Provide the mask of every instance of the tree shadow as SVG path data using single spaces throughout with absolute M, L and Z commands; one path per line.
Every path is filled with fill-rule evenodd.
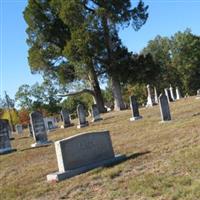
M 23 137 L 16 138 L 18 139 L 18 140 L 30 138 L 31 137 L 25 136 Z

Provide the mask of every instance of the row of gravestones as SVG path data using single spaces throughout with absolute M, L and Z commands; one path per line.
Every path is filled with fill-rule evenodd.
M 158 97 L 156 87 L 153 88 L 153 89 L 149 86 L 151 85 L 147 85 L 147 102 L 146 107 L 152 107 L 152 106 L 157 104 L 159 103 L 158 101 Z M 167 97 L 168 102 L 171 102 L 181 99 L 181 95 L 178 87 L 176 87 L 175 93 L 176 91 L 176 95 L 175 97 L 174 92 L 172 87 L 170 84 L 170 88 L 166 88 L 165 87 L 164 92 Z
M 170 111 L 168 99 L 166 95 L 165 94 L 161 94 L 158 98 L 159 108 L 160 106 L 161 118 L 162 122 L 169 121 L 171 120 L 171 116 Z M 142 116 L 140 116 L 139 111 L 139 107 L 135 96 L 131 96 L 130 99 L 130 105 L 132 113 L 132 118 L 131 116 L 130 121 L 133 121 L 138 120 L 142 118 Z
M 77 135 L 55 142 L 55 146 L 58 165 L 58 172 L 47 175 L 47 181 L 59 181 L 76 175 L 85 172 L 89 170 L 100 166 L 109 165 L 126 159 L 126 155 L 115 155 L 113 150 L 109 132 L 107 130 L 102 132 L 96 132 L 84 133 Z M 45 134 L 45 126 L 43 122 L 43 116 L 38 112 L 34 112 L 30 114 L 31 119 L 31 123 L 33 127 L 33 134 L 37 143 L 32 146 L 42 145 L 46 145 L 50 143 L 47 139 L 47 134 Z M 4 150 L 11 151 L 11 147 L 10 143 L 7 143 L 9 138 L 9 132 L 8 121 L 4 120 L 0 120 L 0 146 L 4 146 Z M 168 100 L 166 94 L 161 94 L 158 99 L 160 107 L 162 119 L 163 121 L 167 120 L 171 120 Z M 130 97 L 132 111 L 132 115 L 131 121 L 136 120 L 142 118 L 139 114 L 138 106 L 135 96 Z M 79 104 L 78 111 L 84 111 Z M 3 143 L 1 143 L 3 141 L 2 138 L 5 138 Z M 81 119 L 80 113 L 78 115 Z
M 77 128 L 81 128 L 89 125 L 88 121 L 86 119 L 86 112 L 83 105 L 81 104 L 80 103 L 77 107 L 78 123 Z M 73 125 L 71 122 L 69 112 L 68 113 L 67 109 L 62 109 L 61 112 L 61 117 L 64 124 L 64 125 L 60 127 L 62 128 L 66 128 Z M 91 112 L 92 110 L 92 118 L 93 116 L 92 122 L 95 122 L 103 119 L 100 117 L 100 113 L 96 104 L 93 104 L 92 107 Z

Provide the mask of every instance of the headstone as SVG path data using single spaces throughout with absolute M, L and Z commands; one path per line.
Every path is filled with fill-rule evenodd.
M 142 116 L 140 116 L 139 111 L 138 104 L 135 96 L 131 96 L 129 97 L 130 101 L 130 105 L 132 113 L 132 118 L 131 116 L 130 121 L 134 121 L 142 118 Z
M 93 104 L 92 107 L 91 111 L 93 112 L 91 113 L 93 118 L 92 121 L 93 122 L 99 121 L 103 119 L 101 118 L 99 110 L 96 104 Z
M 167 97 L 167 99 L 169 103 L 173 101 L 173 99 L 171 97 L 170 90 L 167 88 L 164 89 L 165 94 Z
M 30 120 L 32 128 L 34 140 L 36 141 L 36 143 L 31 145 L 31 147 L 37 147 L 41 146 L 48 145 L 52 142 L 48 141 L 47 134 L 44 122 L 43 117 L 41 113 L 37 111 L 30 113 Z
M 165 121 L 169 121 L 171 120 L 171 116 L 170 112 L 169 105 L 167 98 L 168 97 L 164 94 L 161 94 L 159 97 L 159 103 L 161 115 L 161 118 L 163 122 Z
M 196 99 L 200 99 L 200 89 L 197 90 L 197 95 Z
M 154 96 L 155 104 L 158 104 L 158 99 L 157 90 L 155 86 L 154 89 Z
M 181 95 L 178 87 L 176 87 L 176 100 L 177 100 L 181 99 Z
M 33 133 L 31 124 L 28 124 L 29 134 L 30 137 L 33 137 Z
M 85 172 L 98 167 L 115 163 L 121 161 L 126 158 L 125 155 L 115 155 L 113 150 L 112 143 L 110 136 L 109 131 L 104 131 L 100 132 L 93 132 L 83 133 L 61 140 L 55 142 L 55 147 L 57 159 L 58 167 L 59 171 L 51 174 L 47 175 L 47 181 L 59 181 Z
M 12 151 L 15 149 L 12 149 L 10 141 L 10 135 L 9 137 L 10 129 L 9 125 L 8 120 L 0 119 L 0 154 L 7 153 Z
M 63 108 L 61 111 L 61 117 L 64 124 L 63 127 L 66 128 L 72 126 L 69 113 L 66 109 Z
M 17 124 L 15 127 L 16 130 L 18 134 L 22 134 L 23 132 L 23 128 L 21 124 Z
M 87 126 L 88 126 L 88 121 L 86 121 L 86 115 L 84 107 L 82 104 L 79 104 L 77 107 L 78 122 L 77 128 L 81 128 Z
M 154 97 L 153 97 L 151 89 L 149 83 L 147 86 L 147 93 L 148 97 L 147 98 L 147 102 L 146 107 L 152 107 L 155 103 Z
M 52 117 L 45 117 L 47 118 L 43 118 L 45 125 L 46 130 L 49 132 L 55 130 L 56 126 L 55 123 L 55 119 Z
M 169 91 L 170 89 L 170 95 L 172 99 L 172 101 L 175 101 L 175 99 L 172 86 L 170 85 Z

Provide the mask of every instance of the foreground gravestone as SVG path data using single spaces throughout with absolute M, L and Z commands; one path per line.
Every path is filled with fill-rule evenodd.
M 165 94 L 161 94 L 159 97 L 159 105 L 161 114 L 161 118 L 162 122 L 169 121 L 171 120 L 171 116 L 169 106 L 168 100 L 166 95 Z
M 130 121 L 133 121 L 138 120 L 142 118 L 142 116 L 140 116 L 139 111 L 139 109 L 137 101 L 135 96 L 131 96 L 129 97 L 130 101 L 130 105 L 132 113 L 132 118 L 131 116 Z
M 152 107 L 155 103 L 154 97 L 153 97 L 150 85 L 148 83 L 147 88 L 147 96 L 148 94 L 147 98 L 147 102 L 146 107 Z
M 87 126 L 88 126 L 88 121 L 86 121 L 86 113 L 83 105 L 81 104 L 80 103 L 77 107 L 78 122 L 77 128 L 81 128 Z
M 178 87 L 176 87 L 176 100 L 180 100 L 181 99 L 181 95 Z
M 69 113 L 70 112 L 66 111 L 68 110 L 63 108 L 61 111 L 61 117 L 64 124 L 63 127 L 66 128 L 72 126 Z
M 109 131 L 103 131 L 101 132 L 94 132 L 82 133 L 62 140 L 55 142 L 55 147 L 59 171 L 58 172 L 47 175 L 47 181 L 58 181 L 63 180 L 88 171 L 95 168 L 106 165 L 113 164 L 117 162 L 121 161 L 126 158 L 125 155 L 115 155 L 113 149 Z
M 21 124 L 17 124 L 15 127 L 16 130 L 18 134 L 22 134 L 23 132 L 23 128 Z
M 93 116 L 92 122 L 94 122 L 102 120 L 102 118 L 101 118 L 99 110 L 96 104 L 93 104 L 91 109 L 92 113 L 91 112 L 92 118 Z
M 10 135 L 9 137 L 10 132 L 10 128 L 9 125 L 8 120 L 0 119 L 0 154 L 2 154 L 10 152 L 15 151 L 15 149 L 12 149 L 10 141 Z
M 37 112 L 32 112 L 30 115 L 30 120 L 33 133 L 34 141 L 35 139 L 36 143 L 31 145 L 31 147 L 37 147 L 51 144 L 51 141 L 48 141 L 47 134 L 45 127 L 45 126 L 42 114 L 41 113 L 36 111 Z

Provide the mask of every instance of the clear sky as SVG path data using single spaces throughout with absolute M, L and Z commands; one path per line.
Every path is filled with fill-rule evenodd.
M 22 13 L 27 4 L 28 0 L 0 0 L 0 98 L 5 90 L 13 99 L 15 94 L 21 84 L 27 84 L 31 85 L 38 81 L 41 82 L 43 78 L 39 75 L 32 75 L 27 60 L 27 55 L 28 47 L 26 44 L 26 32 L 25 34 L 26 25 L 24 21 Z M 194 34 L 200 35 L 200 0 L 144 0 L 145 3 L 149 5 L 149 18 L 146 24 L 138 32 L 134 32 L 131 27 L 120 31 L 120 35 L 124 44 L 128 47 L 130 51 L 138 52 L 147 45 L 148 41 L 152 39 L 157 35 L 166 36 L 170 36 L 179 31 L 183 31 L 187 28 L 190 28 Z

